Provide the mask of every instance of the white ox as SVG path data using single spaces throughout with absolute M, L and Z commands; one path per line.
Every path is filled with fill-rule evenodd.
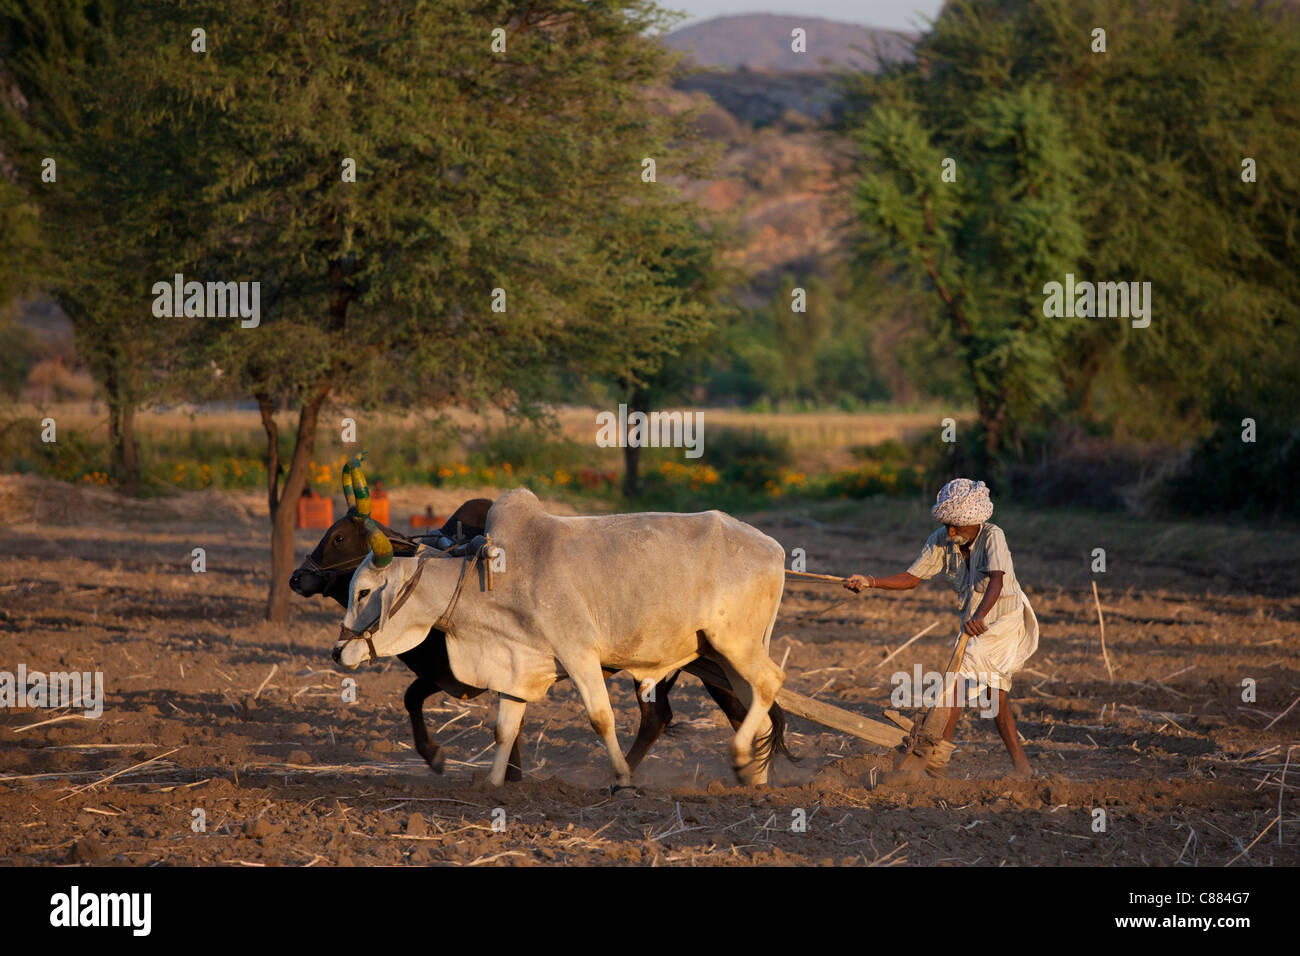
M 547 515 L 532 492 L 518 488 L 500 497 L 487 514 L 486 532 L 504 553 L 508 571 L 494 574 L 490 592 L 484 559 L 465 574 L 459 599 L 452 600 L 468 559 L 428 555 L 394 558 L 388 568 L 375 568 L 372 553 L 356 571 L 335 659 L 350 669 L 366 660 L 404 653 L 426 640 L 430 627 L 450 610 L 446 643 L 452 673 L 464 684 L 496 691 L 500 696 L 491 786 L 501 785 L 527 701 L 540 699 L 557 679 L 567 676 L 577 688 L 595 730 L 605 743 L 617 784 L 628 785 L 631 773 L 618 744 L 603 671 L 627 670 L 644 689 L 701 656 L 721 664 L 747 712 L 731 743 L 732 763 L 742 783 L 765 784 L 770 750 L 755 757 L 755 738 L 770 745 L 773 730 L 767 713 L 786 678 L 767 650 L 784 586 L 784 549 L 774 539 L 718 510 L 694 514 L 648 513 L 585 517 Z M 403 601 L 397 597 L 418 572 L 419 576 Z

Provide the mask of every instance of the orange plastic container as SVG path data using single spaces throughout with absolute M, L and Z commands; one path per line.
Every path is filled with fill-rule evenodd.
M 387 526 L 390 525 L 390 503 L 387 494 L 383 492 L 378 492 L 372 497 L 371 508 L 371 516 L 374 521 Z
M 430 508 L 425 514 L 417 514 L 411 516 L 410 523 L 413 528 L 440 528 L 446 521 L 446 517 L 433 515 Z
M 319 496 L 313 490 L 309 489 L 298 499 L 296 529 L 327 529 L 334 523 L 332 498 Z

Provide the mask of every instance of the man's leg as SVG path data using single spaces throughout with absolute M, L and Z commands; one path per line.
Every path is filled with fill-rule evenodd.
M 1011 776 L 1017 779 L 1027 779 L 1033 776 L 1032 769 L 1020 743 L 1012 711 L 1008 701 L 1006 691 L 998 689 L 998 709 L 995 719 L 995 723 L 1001 737 L 1013 761 L 1014 769 Z
M 962 715 L 962 708 L 953 706 L 950 710 L 947 722 L 943 729 L 942 739 L 951 743 L 957 727 Z

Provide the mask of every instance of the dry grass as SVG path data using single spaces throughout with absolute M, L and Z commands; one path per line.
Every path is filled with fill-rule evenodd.
M 828 449 L 877 444 L 887 440 L 907 440 L 930 429 L 937 431 L 949 411 L 773 413 L 754 413 L 728 408 L 696 408 L 707 428 L 751 429 L 789 441 L 791 449 Z M 165 411 L 147 410 L 138 414 L 137 433 L 144 439 L 189 434 L 197 429 L 231 437 L 259 437 L 264 433 L 257 411 L 208 410 L 182 405 Z M 103 406 L 77 402 L 37 406 L 17 405 L 12 410 L 19 416 L 54 417 L 63 428 L 85 431 L 98 440 L 106 438 L 106 414 Z M 605 410 L 589 407 L 561 407 L 553 413 L 563 435 L 579 441 L 594 443 L 596 413 Z M 425 415 L 369 412 L 337 408 L 337 417 L 353 417 L 371 427 L 418 429 L 426 426 Z M 478 414 L 462 409 L 448 409 L 445 415 L 461 428 L 501 428 L 506 418 L 499 410 Z M 285 412 L 275 416 L 282 429 L 293 427 L 297 415 Z M 969 413 L 955 414 L 959 422 L 971 420 Z

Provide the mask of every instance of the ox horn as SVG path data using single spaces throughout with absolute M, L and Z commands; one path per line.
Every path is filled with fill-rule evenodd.
M 354 492 L 352 475 L 353 463 L 349 462 L 343 466 L 342 473 L 342 484 L 349 515 L 356 515 L 357 500 Z
M 361 462 L 365 456 L 364 452 L 354 458 L 345 477 L 345 495 L 349 483 L 352 490 L 353 510 L 355 517 L 362 521 L 367 533 L 368 540 L 374 555 L 374 565 L 380 568 L 387 567 L 392 561 L 394 554 L 392 545 L 378 525 L 371 517 L 371 496 L 361 468 Z

